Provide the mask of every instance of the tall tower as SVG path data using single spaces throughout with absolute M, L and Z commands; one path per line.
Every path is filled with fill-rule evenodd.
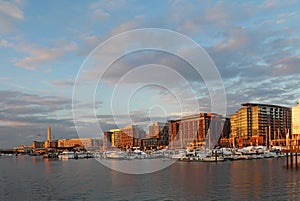
M 47 133 L 47 141 L 49 141 L 50 143 L 51 139 L 51 128 L 52 127 L 48 126 Z

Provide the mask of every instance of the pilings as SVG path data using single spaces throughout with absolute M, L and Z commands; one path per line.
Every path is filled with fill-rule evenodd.
M 291 152 L 286 152 L 286 164 L 287 168 L 294 168 L 292 167 L 298 168 L 298 154 L 296 151 L 295 153 Z M 295 159 L 295 164 L 294 161 L 294 157 Z

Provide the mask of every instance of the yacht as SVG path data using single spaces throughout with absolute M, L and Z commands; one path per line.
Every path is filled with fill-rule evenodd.
M 218 157 L 212 156 L 207 156 L 201 159 L 203 160 L 201 161 L 206 162 L 220 162 L 224 161 L 224 158 L 221 156 L 216 156 Z
M 105 152 L 105 157 L 108 159 L 127 159 L 127 156 L 126 152 L 120 151 L 109 151 Z
M 60 154 L 58 156 L 59 159 L 74 159 L 75 157 L 75 156 L 74 152 L 69 151 L 65 151 Z
M 87 158 L 87 153 L 86 153 L 82 151 L 78 152 L 75 152 L 74 155 L 75 160 L 76 159 L 80 159 Z
M 185 158 L 186 158 L 186 151 L 184 150 L 177 150 L 179 151 L 175 151 L 175 153 L 170 157 L 173 159 L 181 159 L 181 160 Z

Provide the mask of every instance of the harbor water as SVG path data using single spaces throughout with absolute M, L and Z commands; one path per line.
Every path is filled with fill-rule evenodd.
M 300 200 L 300 169 L 285 167 L 285 158 L 275 158 L 255 160 L 227 161 L 218 163 L 192 162 L 177 162 L 163 170 L 148 174 L 135 175 L 120 173 L 110 169 L 102 165 L 94 159 L 68 160 L 57 160 L 45 159 L 41 157 L 20 156 L 16 157 L 0 157 L 0 193 L 1 201 L 19 200 L 53 200 L 111 200 L 120 201 L 131 200 L 167 200 L 239 200 Z

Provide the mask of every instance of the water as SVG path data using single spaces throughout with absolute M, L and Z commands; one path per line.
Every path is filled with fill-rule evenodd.
M 154 200 L 231 200 L 300 200 L 300 170 L 284 168 L 285 162 L 285 158 L 275 159 L 268 159 L 214 163 L 178 162 L 163 170 L 151 174 L 139 175 L 131 175 L 116 172 L 105 167 L 93 159 L 71 160 L 64 161 L 43 159 L 39 157 L 19 156 L 18 158 L 12 157 L 0 158 L 0 191 L 1 201 L 12 200 L 83 200 L 145 200 L 149 201 Z

